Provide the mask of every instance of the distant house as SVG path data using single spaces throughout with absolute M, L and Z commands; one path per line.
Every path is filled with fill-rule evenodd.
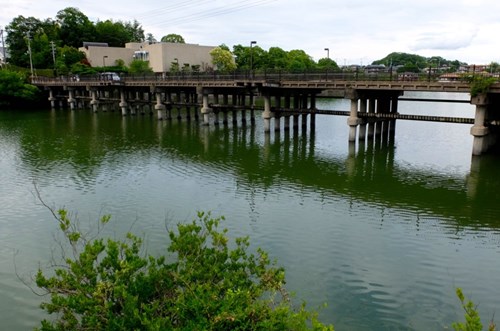
M 198 68 L 202 71 L 212 67 L 210 52 L 217 46 L 203 46 L 195 44 L 170 43 L 160 42 L 156 43 L 142 42 L 134 42 L 125 44 L 125 47 L 110 47 L 105 43 L 85 43 L 80 49 L 86 56 L 90 64 L 95 67 L 100 66 L 114 66 L 118 60 L 122 60 L 127 67 L 135 59 L 147 61 L 155 73 L 164 73 L 170 71 L 173 63 L 180 68 Z

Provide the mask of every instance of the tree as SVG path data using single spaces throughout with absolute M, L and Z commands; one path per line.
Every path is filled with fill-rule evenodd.
M 136 59 L 130 63 L 129 69 L 129 73 L 134 74 L 144 74 L 153 73 L 152 69 L 149 65 L 149 61 L 145 61 Z
M 483 327 L 477 308 L 472 301 L 466 299 L 461 288 L 456 288 L 456 294 L 460 301 L 463 309 L 465 313 L 465 323 L 458 322 L 451 325 L 455 331 L 482 331 Z M 493 321 L 488 325 L 488 331 L 496 331 L 496 326 Z
M 323 58 L 318 61 L 318 68 L 323 69 L 328 69 L 337 71 L 340 70 L 340 69 L 336 62 L 333 60 L 329 58 Z
M 8 45 L 10 56 L 10 63 L 22 67 L 29 67 L 30 63 L 28 51 L 28 39 L 32 40 L 33 36 L 40 31 L 43 31 L 43 22 L 33 17 L 26 18 L 20 15 L 13 19 L 11 23 L 5 29 L 7 34 L 6 43 Z
M 266 252 L 258 248 L 257 254 L 248 253 L 249 241 L 247 237 L 237 238 L 230 244 L 227 229 L 219 230 L 219 225 L 223 218 L 211 218 L 210 214 L 198 213 L 198 218 L 189 224 L 178 224 L 176 230 L 168 230 L 169 244 L 167 251 L 173 256 L 144 256 L 141 239 L 129 233 L 124 241 L 102 238 L 90 240 L 82 235 L 64 209 L 53 214 L 58 220 L 68 248 L 62 265 L 56 266 L 54 272 L 47 275 L 40 269 L 36 276 L 36 285 L 50 295 L 50 301 L 40 306 L 50 314 L 58 314 L 54 318 L 42 321 L 40 331 L 62 330 L 268 330 L 333 330 L 333 326 L 322 325 L 317 319 L 317 313 L 307 311 L 304 304 L 298 308 L 294 308 L 283 286 L 285 282 L 284 270 L 271 262 Z M 103 216 L 101 224 L 109 223 L 110 216 Z
M 210 53 L 212 59 L 212 63 L 218 71 L 224 72 L 228 72 L 232 71 L 236 69 L 236 64 L 234 60 L 233 54 L 229 51 L 220 47 L 215 47 Z
M 155 43 L 157 41 L 151 33 L 148 33 L 146 36 L 146 41 L 150 43 L 151 45 L 151 43 Z
M 161 42 L 177 43 L 181 43 L 184 44 L 185 42 L 184 38 L 181 35 L 177 34 L 169 34 L 165 36 L 164 35 L 161 39 Z
M 287 52 L 282 49 L 278 47 L 270 47 L 268 53 L 268 68 L 273 69 L 285 69 L 287 66 Z
M 94 24 L 89 20 L 87 16 L 78 9 L 73 7 L 68 7 L 58 12 L 56 16 L 58 22 L 60 26 L 60 37 L 62 45 L 71 46 L 77 48 L 82 47 L 84 41 L 96 41 L 96 32 Z
M 315 63 L 311 57 L 302 50 L 293 50 L 289 52 L 288 51 L 287 62 L 287 69 L 292 71 L 297 70 L 305 70 L 312 69 L 315 67 Z
M 25 74 L 20 73 L 4 69 L 0 70 L 0 106 L 13 106 L 27 102 L 33 101 L 37 99 L 38 93 L 38 88 L 28 83 L 27 84 L 27 79 Z

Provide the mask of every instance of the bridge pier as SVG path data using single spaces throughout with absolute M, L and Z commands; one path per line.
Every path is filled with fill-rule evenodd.
M 351 89 L 346 92 L 346 98 L 351 99 L 350 110 L 350 114 L 348 118 L 347 123 L 349 126 L 349 134 L 348 141 L 353 143 L 356 139 L 357 130 L 357 126 L 362 122 L 358 117 L 358 104 L 359 96 L 356 90 Z
M 497 113 L 497 109 L 493 109 L 500 106 L 500 101 L 493 96 L 486 93 L 471 97 L 471 104 L 476 105 L 474 123 L 470 132 L 474 138 L 473 142 L 472 155 L 478 156 L 487 152 L 493 147 L 498 147 L 499 143 L 499 133 L 498 124 L 500 117 Z M 491 125 L 493 121 L 496 125 Z
M 158 120 L 163 120 L 166 107 L 165 106 L 162 102 L 162 94 L 160 91 L 156 91 L 155 93 L 156 101 L 155 107 L 154 107 L 157 112 L 157 116 Z M 126 110 L 126 103 L 125 105 L 124 104 Z M 125 108 L 122 108 L 122 112 L 123 110 Z
M 264 100 L 264 111 L 262 115 L 262 117 L 264 121 L 264 131 L 265 133 L 269 133 L 270 131 L 270 121 L 272 117 L 271 108 L 271 102 L 269 94 L 266 94 L 263 96 Z
M 91 92 L 91 99 L 90 104 L 94 113 L 97 113 L 98 111 L 99 102 L 98 99 L 97 95 L 97 91 L 96 89 L 92 89 Z
M 48 100 L 50 101 L 51 109 L 53 109 L 53 111 L 56 107 L 56 100 L 58 100 L 54 97 L 54 93 L 52 88 L 47 89 L 49 90 L 49 96 Z
M 74 97 L 74 90 L 70 88 L 69 90 L 68 88 L 68 99 L 67 101 L 71 111 L 75 110 L 75 106 L 76 100 Z
M 203 116 L 203 125 L 207 126 L 209 125 L 210 117 L 210 112 L 211 114 L 213 110 L 209 106 L 209 96 L 208 92 L 204 91 L 202 93 L 202 107 L 201 112 Z

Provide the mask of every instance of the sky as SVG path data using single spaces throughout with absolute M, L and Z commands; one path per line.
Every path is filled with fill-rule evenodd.
M 425 56 L 440 56 L 449 60 L 457 60 L 473 64 L 488 64 L 494 61 L 500 63 L 500 39 L 497 34 L 500 30 L 500 1 L 493 0 L 306 0 L 112 0 L 0 0 L 0 27 L 5 28 L 16 16 L 33 17 L 43 20 L 49 18 L 55 19 L 58 11 L 68 7 L 76 7 L 92 21 L 105 20 L 138 21 L 146 33 L 152 33 L 157 40 L 170 33 L 181 34 L 187 43 L 214 46 L 225 44 L 230 47 L 240 44 L 249 46 L 252 40 L 265 51 L 272 47 L 279 47 L 287 51 L 298 49 L 303 50 L 316 61 L 328 56 L 340 65 L 358 64 L 365 65 L 382 58 L 392 52 L 403 52 Z

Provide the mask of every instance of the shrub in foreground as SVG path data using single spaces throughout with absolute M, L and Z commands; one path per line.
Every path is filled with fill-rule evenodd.
M 42 321 L 39 330 L 332 330 L 333 326 L 321 324 L 317 319 L 317 312 L 307 311 L 304 304 L 294 308 L 284 288 L 285 278 L 284 270 L 271 262 L 266 252 L 260 249 L 254 254 L 248 253 L 249 243 L 248 238 L 239 238 L 230 243 L 227 234 L 227 229 L 219 230 L 220 218 L 212 218 L 209 214 L 199 213 L 197 219 L 191 223 L 177 225 L 176 229 L 168 231 L 170 242 L 165 255 L 160 257 L 148 256 L 142 251 L 142 240 L 132 234 L 128 234 L 125 240 L 99 239 L 87 240 L 72 222 L 65 210 L 59 210 L 56 216 L 69 247 L 62 264 L 54 266 L 50 276 L 40 268 L 36 277 L 36 284 L 50 296 L 50 301 L 42 304 L 42 308 L 54 316 L 50 319 Z M 101 218 L 102 224 L 110 221 L 108 216 Z

